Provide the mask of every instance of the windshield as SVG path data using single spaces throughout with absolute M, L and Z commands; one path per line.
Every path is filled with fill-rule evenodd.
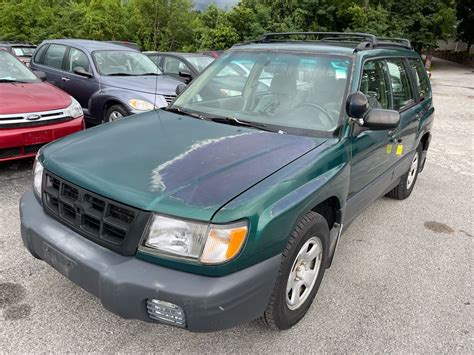
M 13 53 L 17 56 L 31 57 L 33 54 L 36 48 L 37 47 L 12 47 L 12 49 Z
M 200 72 L 202 71 L 209 65 L 214 61 L 214 58 L 205 56 L 189 56 L 185 55 L 184 57 Z
M 173 105 L 174 108 L 198 113 L 203 117 L 225 117 L 258 124 L 266 128 L 274 127 L 283 132 L 319 131 L 332 132 L 338 127 L 351 61 L 346 57 L 328 55 L 288 52 L 288 53 L 264 51 L 236 51 L 227 53 L 220 57 L 177 98 Z
M 96 64 L 96 66 L 100 74 L 105 75 L 121 75 L 125 76 L 154 75 L 162 74 L 162 73 L 150 58 L 139 52 L 132 51 L 112 50 L 106 51 L 95 51 L 92 55 Z
M 8 53 L 0 50 L 0 83 L 5 82 L 39 82 L 40 80 L 23 64 L 17 59 Z

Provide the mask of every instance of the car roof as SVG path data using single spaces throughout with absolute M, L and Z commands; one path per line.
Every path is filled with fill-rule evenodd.
M 171 55 L 184 57 L 184 58 L 192 56 L 195 57 L 204 57 L 209 58 L 209 56 L 200 53 L 184 52 L 169 52 L 149 51 L 145 51 L 144 54 L 148 54 L 165 55 Z
M 139 52 L 132 48 L 121 45 L 108 42 L 90 40 L 78 39 L 56 39 L 52 40 L 46 40 L 42 43 L 56 44 L 60 44 L 69 46 L 73 46 L 84 50 L 90 52 L 97 50 L 115 50 L 130 51 Z

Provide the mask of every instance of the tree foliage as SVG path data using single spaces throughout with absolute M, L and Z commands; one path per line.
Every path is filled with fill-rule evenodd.
M 102 40 L 127 40 L 136 42 L 145 50 L 191 50 L 224 49 L 235 43 L 255 38 L 268 31 L 363 31 L 382 36 L 405 37 L 411 39 L 417 49 L 429 51 L 436 47 L 437 41 L 454 35 L 458 17 L 460 21 L 458 27 L 459 38 L 472 43 L 473 29 L 472 0 L 437 0 L 242 0 L 234 7 L 226 11 L 211 5 L 203 12 L 196 11 L 192 0 L 0 0 L 0 39 L 9 39 L 31 41 L 37 43 L 44 39 L 68 37 Z

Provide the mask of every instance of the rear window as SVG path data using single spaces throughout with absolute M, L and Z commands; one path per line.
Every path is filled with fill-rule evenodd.
M 62 69 L 62 66 L 66 49 L 67 47 L 62 45 L 52 44 L 51 44 L 48 49 L 44 57 L 44 59 L 43 64 L 50 67 L 60 69 Z

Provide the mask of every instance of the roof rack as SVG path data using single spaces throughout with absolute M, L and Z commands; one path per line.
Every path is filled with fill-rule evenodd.
M 289 40 L 293 37 L 300 37 L 295 39 L 298 40 L 308 41 L 310 40 L 322 42 L 357 42 L 358 44 L 354 51 L 358 51 L 380 47 L 398 47 L 408 49 L 413 49 L 409 40 L 401 38 L 377 37 L 374 35 L 366 33 L 352 32 L 283 32 L 279 33 L 275 32 L 273 33 L 267 33 L 252 43 L 284 42 Z

